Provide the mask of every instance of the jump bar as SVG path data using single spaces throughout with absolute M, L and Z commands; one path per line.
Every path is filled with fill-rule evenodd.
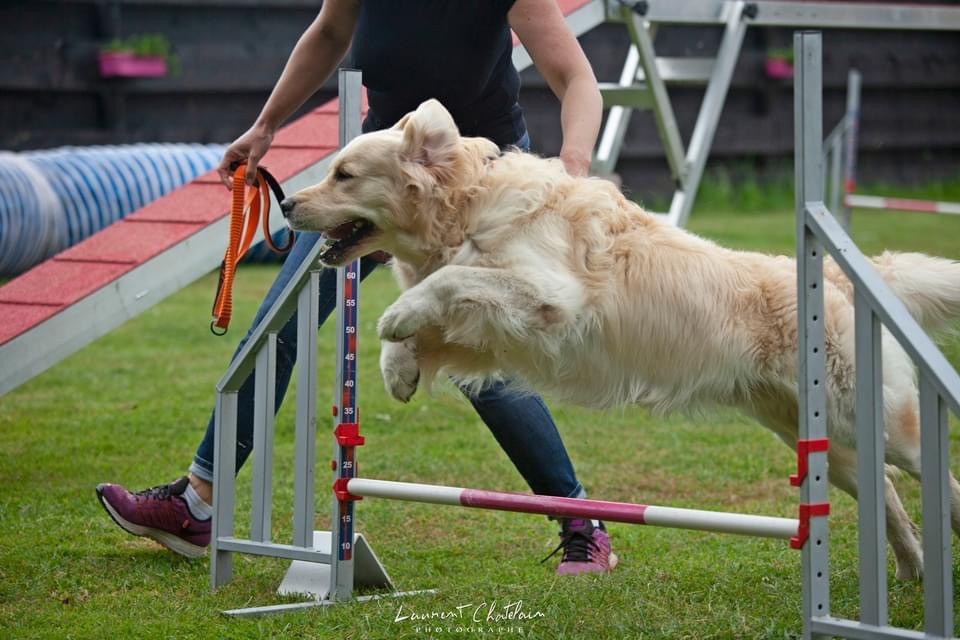
M 890 210 L 937 214 L 945 214 L 960 215 L 960 203 L 872 196 L 849 194 L 845 196 L 845 203 L 848 207 Z
M 787 539 L 797 535 L 799 522 L 795 519 L 653 506 L 616 502 L 500 492 L 413 483 L 354 478 L 348 481 L 346 490 L 353 495 L 388 499 L 554 516 L 598 519 L 607 521 Z

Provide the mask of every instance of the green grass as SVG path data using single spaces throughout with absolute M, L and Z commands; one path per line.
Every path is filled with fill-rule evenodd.
M 556 528 L 542 517 L 366 500 L 358 504 L 359 522 L 400 590 L 435 588 L 438 594 L 403 599 L 403 614 L 442 612 L 466 605 L 519 603 L 535 619 L 494 624 L 492 632 L 426 631 L 410 620 L 396 621 L 400 601 L 384 600 L 256 619 L 231 620 L 219 614 L 224 609 L 281 602 L 274 594 L 286 562 L 236 555 L 234 581 L 213 594 L 208 588 L 208 562 L 177 558 L 148 541 L 126 535 L 111 522 L 94 498 L 94 485 L 107 480 L 139 488 L 173 479 L 187 468 L 208 417 L 215 384 L 276 268 L 246 267 L 239 273 L 234 329 L 222 340 L 210 336 L 207 316 L 216 276 L 205 277 L 0 400 L 0 638 L 409 638 L 432 637 L 639 638 L 787 638 L 801 631 L 799 555 L 784 542 L 616 524 L 609 526 L 622 566 L 610 576 L 557 579 L 550 563 L 538 563 L 556 544 Z M 598 413 L 557 405 L 553 410 L 581 479 L 596 498 L 785 516 L 794 516 L 799 495 L 787 482 L 795 457 L 767 431 L 731 411 L 661 418 L 633 408 Z M 447 388 L 403 406 L 385 397 L 378 374 L 374 321 L 397 290 L 384 270 L 366 281 L 362 293 L 360 402 L 367 445 L 358 452 L 365 476 L 507 490 L 525 490 L 523 482 L 465 401 Z M 717 186 L 693 215 L 689 228 L 731 246 L 790 253 L 794 244 L 789 192 L 779 188 L 749 198 Z M 886 247 L 921 250 L 960 258 L 960 218 L 857 212 L 852 233 L 870 253 Z M 856 504 L 834 490 L 831 520 L 832 609 L 841 616 L 857 617 Z M 291 537 L 293 404 L 289 397 L 277 422 L 275 540 L 288 541 Z M 922 626 L 922 592 L 918 584 L 891 582 L 890 621 L 913 629 Z M 918 490 L 914 481 L 899 482 L 908 510 L 919 520 Z M 332 322 L 320 332 L 320 362 L 332 362 Z M 318 484 L 318 529 L 329 526 L 324 482 Z M 246 468 L 240 475 L 244 497 L 237 511 L 242 533 L 249 508 Z M 960 341 L 946 345 L 951 362 L 960 364 Z M 954 461 L 960 453 L 960 435 L 954 427 L 950 442 Z M 320 375 L 320 399 L 328 398 L 331 380 Z M 954 559 L 954 590 L 960 594 L 960 563 Z M 320 438 L 320 469 L 328 449 Z

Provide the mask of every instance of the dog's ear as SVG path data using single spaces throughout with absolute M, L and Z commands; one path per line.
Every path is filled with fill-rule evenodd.
M 392 130 L 403 131 L 406 125 L 412 116 L 414 112 L 410 112 L 406 114 L 390 128 Z
M 438 100 L 432 99 L 421 104 L 416 111 L 406 115 L 396 126 L 402 129 L 403 135 L 400 153 L 403 160 L 419 164 L 428 169 L 441 169 L 450 165 L 455 157 L 459 133 L 453 118 Z

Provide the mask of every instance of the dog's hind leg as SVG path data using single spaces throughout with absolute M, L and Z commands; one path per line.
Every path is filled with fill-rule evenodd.
M 888 410 L 887 425 L 886 461 L 908 473 L 919 482 L 921 478 L 920 426 L 918 410 L 914 394 L 910 398 L 896 405 L 893 410 Z M 951 526 L 955 534 L 960 538 L 960 485 L 952 473 L 947 472 L 950 491 L 950 506 Z
M 885 481 L 885 505 L 887 537 L 895 556 L 896 566 L 896 578 L 903 580 L 916 579 L 922 577 L 922 550 L 916 527 L 905 510 L 891 480 L 887 477 Z M 832 483 L 852 496 L 856 499 L 858 495 L 857 486 L 856 451 L 832 441 L 828 455 L 829 478 Z

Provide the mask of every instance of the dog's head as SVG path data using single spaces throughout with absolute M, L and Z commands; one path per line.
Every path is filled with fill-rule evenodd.
M 418 261 L 444 241 L 445 229 L 455 223 L 458 195 L 467 191 L 484 159 L 497 156 L 498 147 L 487 139 L 461 137 L 451 116 L 437 100 L 430 100 L 402 118 L 392 129 L 361 135 L 344 147 L 331 165 L 328 175 L 317 185 L 304 189 L 283 201 L 282 210 L 291 229 L 321 232 L 331 244 L 321 253 L 321 260 L 328 265 L 339 266 L 376 250 L 385 250 L 405 260 Z

